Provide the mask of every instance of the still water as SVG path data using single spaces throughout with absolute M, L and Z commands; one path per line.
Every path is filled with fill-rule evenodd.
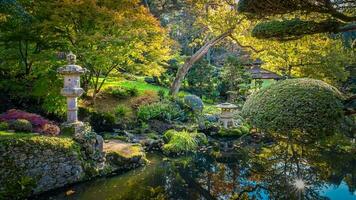
M 199 154 L 173 159 L 169 159 L 157 154 L 148 154 L 149 165 L 112 177 L 99 179 L 56 191 L 41 197 L 38 199 L 101 200 L 116 200 L 169 199 L 180 199 L 185 200 L 208 199 L 321 199 L 350 200 L 356 200 L 356 158 L 354 152 L 324 148 L 295 145 L 280 142 L 257 151 L 253 149 L 242 149 L 225 157 L 216 153 L 212 156 L 208 154 Z M 64 193 L 69 190 L 74 190 L 74 194 L 68 196 Z

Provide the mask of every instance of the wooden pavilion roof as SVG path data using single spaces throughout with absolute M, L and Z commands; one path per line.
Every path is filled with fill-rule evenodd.
M 279 75 L 275 73 L 268 70 L 264 69 L 259 66 L 253 66 L 252 68 L 248 70 L 250 72 L 253 79 L 273 79 L 278 80 L 283 78 Z

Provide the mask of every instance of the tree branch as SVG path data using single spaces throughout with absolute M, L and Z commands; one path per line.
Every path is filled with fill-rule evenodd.
M 259 53 L 263 51 L 264 51 L 264 49 L 258 50 L 252 46 L 248 45 L 244 45 L 240 43 L 237 39 L 238 38 L 236 38 L 232 35 L 228 36 L 238 45 L 243 48 L 248 48 L 255 52 L 255 53 Z

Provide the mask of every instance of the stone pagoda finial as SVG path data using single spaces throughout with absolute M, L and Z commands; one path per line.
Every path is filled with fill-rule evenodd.
M 66 57 L 69 65 L 70 64 L 71 65 L 75 65 L 76 63 L 76 55 L 74 54 L 70 51 L 70 52 Z

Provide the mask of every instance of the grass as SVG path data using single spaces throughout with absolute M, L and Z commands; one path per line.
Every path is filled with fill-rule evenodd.
M 40 135 L 32 133 L 15 132 L 1 131 L 0 132 L 0 145 L 4 145 L 6 143 L 10 144 L 29 143 L 40 146 L 42 145 L 47 147 L 56 149 L 60 148 L 65 149 L 72 149 L 76 151 L 79 151 L 80 147 L 78 145 L 72 138 L 68 137 L 56 137 Z M 15 140 L 16 142 L 13 141 Z
M 31 133 L 26 133 L 14 132 L 0 131 L 0 140 L 3 139 L 12 139 L 29 137 L 36 136 L 35 134 Z
M 135 88 L 139 91 L 139 95 L 143 95 L 145 91 L 150 91 L 157 92 L 161 90 L 168 94 L 169 92 L 169 88 L 164 87 L 147 83 L 144 81 L 144 77 L 136 77 L 135 80 L 126 80 L 121 78 L 113 77 L 109 77 L 103 86 L 102 91 L 109 87 L 120 87 L 129 89 L 130 88 Z M 128 106 L 130 99 L 118 99 L 109 97 L 100 100 L 95 106 L 95 110 L 103 111 L 107 112 L 111 112 L 119 105 Z M 215 114 L 220 113 L 220 109 L 214 104 L 204 102 L 205 104 L 203 112 L 206 114 Z M 274 80 L 263 80 L 262 87 L 265 87 L 275 82 Z M 189 95 L 189 93 L 181 91 L 177 96 L 182 96 Z
M 117 78 L 111 77 L 107 79 L 103 87 L 103 89 L 110 87 L 120 87 L 129 89 L 130 88 L 135 88 L 140 92 L 138 93 L 143 94 L 145 90 L 146 91 L 152 91 L 157 92 L 161 90 L 165 92 L 167 94 L 169 93 L 169 89 L 168 88 L 156 85 L 154 85 L 147 83 L 144 81 L 144 77 L 138 77 L 137 80 L 121 80 Z M 183 92 L 178 93 L 184 95 L 189 93 Z

